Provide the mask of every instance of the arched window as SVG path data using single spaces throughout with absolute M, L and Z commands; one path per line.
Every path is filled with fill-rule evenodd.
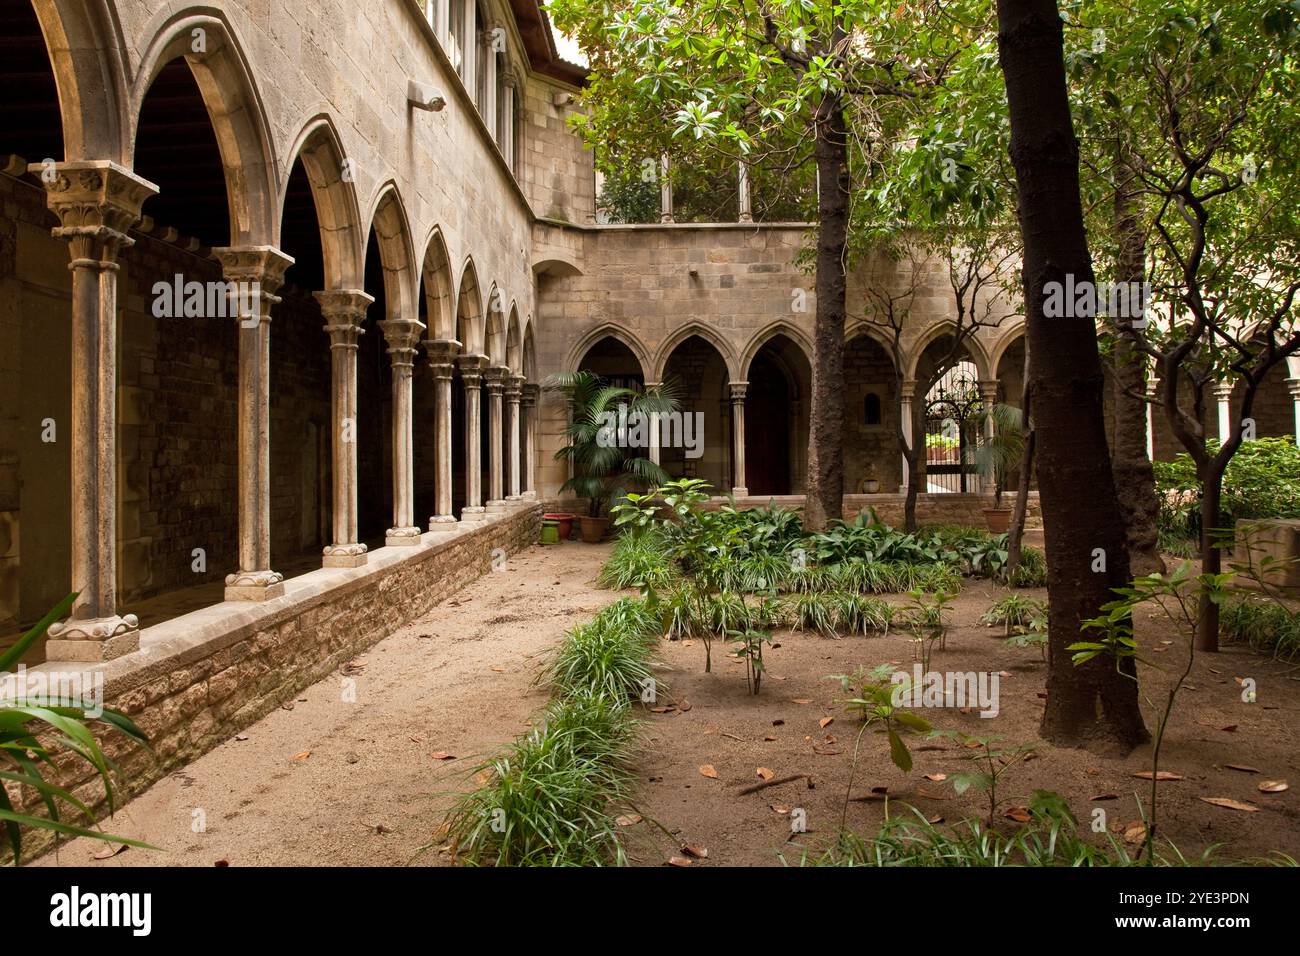
M 865 397 L 864 404 L 864 423 L 867 425 L 879 425 L 882 421 L 882 410 L 880 396 L 876 393 L 872 392 L 868 392 Z

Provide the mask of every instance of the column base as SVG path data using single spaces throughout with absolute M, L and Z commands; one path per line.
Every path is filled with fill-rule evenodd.
M 270 570 L 258 571 L 240 571 L 226 576 L 224 600 L 229 601 L 250 601 L 261 602 L 284 596 L 283 575 Z
M 732 496 L 738 498 L 748 497 L 749 493 L 747 488 L 743 487 L 732 488 Z
M 520 494 L 515 495 L 507 495 L 505 500 L 508 505 L 515 505 L 524 500 L 524 496 Z
M 363 566 L 367 561 L 368 546 L 358 543 L 331 545 L 324 548 L 322 566 L 326 568 L 351 568 Z
M 51 625 L 47 632 L 46 657 L 47 661 L 80 662 L 101 662 L 111 660 L 136 651 L 139 647 L 139 622 L 135 614 L 89 619 L 71 619 Z
M 441 534 L 450 534 L 456 532 L 459 527 L 459 523 L 454 515 L 435 515 L 430 517 L 428 527 L 429 532 Z
M 490 500 L 486 503 L 486 511 L 489 513 L 501 513 L 507 511 L 507 501 L 500 499 Z
M 385 542 L 385 547 L 403 547 L 418 546 L 421 542 L 420 535 L 422 530 L 415 526 L 391 528 L 386 531 Z
M 462 508 L 460 520 L 463 523 L 471 523 L 486 520 L 486 508 L 479 506 L 468 506 Z

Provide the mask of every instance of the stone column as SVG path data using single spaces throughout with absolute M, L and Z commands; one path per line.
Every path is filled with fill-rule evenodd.
M 523 440 L 524 472 L 526 484 L 525 497 L 530 499 L 538 496 L 536 480 L 537 455 L 536 434 L 538 399 L 541 386 L 534 384 L 523 385 L 522 403 L 524 416 L 524 433 Z
M 1295 434 L 1295 440 L 1298 446 L 1300 446 L 1300 378 L 1289 378 L 1285 380 L 1293 400 L 1294 411 L 1293 411 Z
M 489 473 L 487 511 L 492 512 L 504 511 L 506 507 L 504 498 L 503 411 L 503 392 L 505 380 L 509 375 L 509 369 L 503 366 L 489 366 L 483 373 L 488 402 Z
M 385 532 L 385 546 L 414 546 L 420 544 L 421 528 L 414 523 L 413 404 L 413 369 L 419 337 L 425 327 L 420 321 L 408 319 L 392 319 L 379 322 L 387 344 L 392 373 L 392 436 L 393 526 Z
M 375 300 L 361 289 L 315 292 L 325 320 L 324 331 L 329 335 L 331 363 L 331 422 L 333 491 L 332 504 L 332 540 L 323 550 L 323 567 L 342 568 L 363 566 L 367 560 L 367 546 L 358 542 L 357 381 L 358 343 L 368 306 Z
M 481 397 L 483 374 L 488 362 L 487 355 L 461 355 L 458 360 L 465 392 L 466 486 L 466 503 L 462 510 L 461 521 L 483 520 L 485 509 L 482 504 Z
M 63 428 L 64 441 L 71 441 L 71 586 L 78 594 L 67 619 L 49 627 L 46 657 L 52 661 L 106 661 L 139 649 L 139 623 L 135 614 L 118 615 L 116 604 L 116 489 L 117 259 L 120 252 L 134 243 L 125 233 L 139 220 L 143 202 L 159 191 L 156 186 L 109 160 L 56 163 L 54 181 L 46 181 L 47 203 L 60 222 L 51 234 L 68 242 L 72 275 L 71 356 L 71 422 Z M 38 177 L 46 170 L 42 163 L 28 167 Z
M 660 156 L 660 221 L 664 223 L 674 223 L 673 197 L 670 173 L 670 165 L 667 153 Z
M 295 260 L 272 246 L 219 247 L 211 251 L 221 264 L 227 282 L 239 283 L 239 289 L 254 289 L 251 309 L 241 307 L 239 319 L 238 430 L 239 531 L 238 570 L 226 577 L 225 599 L 262 601 L 283 595 L 283 576 L 270 568 L 270 368 L 269 357 L 270 307 L 281 300 L 274 294 L 283 283 L 284 272 Z
M 737 498 L 748 496 L 745 469 L 745 403 L 747 382 L 734 382 L 729 384 L 729 388 L 732 416 L 733 460 L 733 495 Z
M 661 440 L 660 413 L 650 413 L 647 456 L 650 461 L 657 465 L 661 464 Z M 645 389 L 647 393 L 659 388 L 663 383 L 657 382 L 653 383 L 645 383 Z
M 999 382 L 995 380 L 985 380 L 978 383 L 984 410 L 988 413 L 998 401 Z M 996 486 L 996 476 L 992 474 L 980 474 L 980 492 L 986 494 L 993 494 Z M 991 443 L 995 438 L 995 422 L 991 416 L 986 415 L 983 424 L 983 431 L 982 440 L 987 443 Z
M 917 386 L 917 380 L 904 380 L 900 385 L 899 401 L 901 429 L 906 450 L 913 448 L 914 434 L 913 402 Z M 899 494 L 906 494 L 910 476 L 908 461 L 905 452 L 902 456 L 902 482 L 899 490 Z M 922 487 L 919 491 L 925 491 Z
M 508 377 L 505 384 L 506 418 L 505 422 L 508 463 L 508 481 L 506 498 L 507 502 L 517 502 L 522 499 L 521 476 L 521 434 L 520 409 L 525 378 L 521 375 Z
M 752 206 L 748 165 L 743 161 L 738 164 L 738 200 L 739 212 L 738 221 L 742 223 L 753 223 Z
M 434 379 L 435 391 L 435 514 L 429 518 L 429 531 L 453 531 L 456 519 L 453 513 L 452 445 L 453 437 L 452 408 L 452 387 L 455 360 L 461 344 L 454 340 L 434 340 L 426 343 L 426 351 Z
M 1225 442 L 1229 439 L 1232 424 L 1231 397 L 1233 389 L 1233 384 L 1229 382 L 1215 384 L 1212 389 L 1217 402 L 1218 422 L 1218 436 L 1221 443 Z

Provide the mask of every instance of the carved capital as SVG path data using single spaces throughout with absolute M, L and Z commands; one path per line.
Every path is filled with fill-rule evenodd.
M 516 404 L 521 403 L 523 388 L 526 381 L 525 377 L 521 375 L 511 375 L 506 380 L 504 389 L 506 398 L 508 402 Z
M 41 178 L 46 190 L 48 207 L 59 219 L 60 225 L 52 230 L 53 236 L 70 241 L 73 266 L 114 264 L 118 251 L 134 243 L 125 233 L 140 220 L 143 202 L 159 191 L 157 186 L 111 161 L 58 162 L 51 167 L 43 163 L 30 164 L 27 170 Z
M 428 362 L 434 369 L 436 374 L 439 366 L 452 366 L 456 361 L 461 349 L 461 343 L 453 339 L 429 339 L 424 342 Z
M 332 290 L 312 293 L 319 303 L 326 323 L 323 329 L 330 336 L 331 348 L 356 348 L 360 334 L 365 334 L 362 327 L 368 306 L 373 303 L 374 298 L 361 290 Z
M 283 286 L 285 270 L 296 260 L 274 247 L 264 246 L 215 247 L 211 252 L 221 265 L 226 281 L 242 287 L 237 293 L 240 305 L 237 311 L 241 327 L 253 327 L 270 322 L 270 308 L 281 300 L 275 293 Z
M 541 389 L 540 384 L 525 384 L 522 388 L 522 404 L 526 407 L 534 407 L 537 405 Z
M 424 324 L 417 320 L 403 319 L 389 319 L 378 322 L 385 339 L 393 368 L 409 367 L 413 365 L 421 335 L 425 328 Z
M 458 357 L 456 363 L 460 370 L 463 382 L 467 388 L 478 387 L 482 381 L 489 362 L 488 356 L 483 355 L 466 354 Z
M 748 382 L 734 382 L 729 384 L 729 390 L 730 398 L 733 403 L 743 403 L 746 397 Z

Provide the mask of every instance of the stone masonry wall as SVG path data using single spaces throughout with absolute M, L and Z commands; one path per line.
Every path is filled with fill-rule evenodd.
M 287 582 L 286 596 L 259 606 L 223 603 L 142 631 L 141 651 L 88 669 L 104 673 L 105 706 L 124 711 L 149 736 L 152 752 L 128 742 L 120 733 L 102 733 L 104 750 L 122 769 L 125 778 L 118 792 L 119 803 L 230 737 L 491 569 L 494 548 L 513 553 L 538 540 L 542 508 L 533 505 L 518 508 L 435 544 L 430 534 L 420 548 L 387 548 L 373 554 L 369 565 L 354 570 L 321 570 Z M 57 773 L 50 777 L 89 805 L 102 809 L 102 784 L 71 754 L 56 757 Z M 32 852 L 39 852 L 37 833 L 32 835 Z

